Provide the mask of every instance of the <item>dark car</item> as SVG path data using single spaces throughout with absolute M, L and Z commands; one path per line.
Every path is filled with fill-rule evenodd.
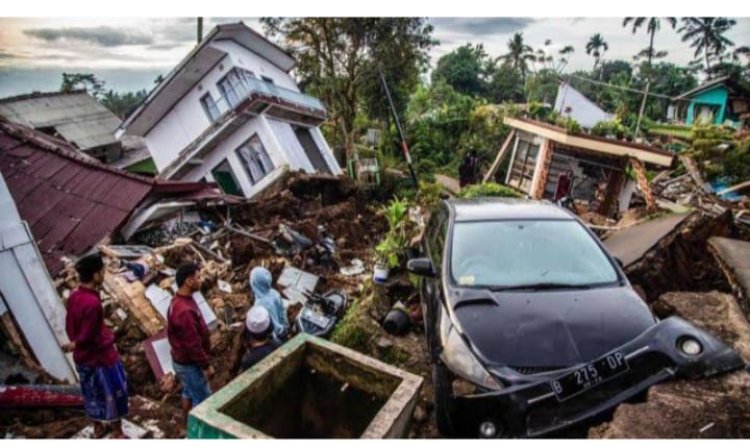
M 446 436 L 477 437 L 532 437 L 546 435 L 605 413 L 620 403 L 642 394 L 651 385 L 676 376 L 708 376 L 744 366 L 738 354 L 708 333 L 675 316 L 659 322 L 630 285 L 617 260 L 608 253 L 596 236 L 569 211 L 548 202 L 510 199 L 445 200 L 429 219 L 422 247 L 424 257 L 409 260 L 408 270 L 423 277 L 420 286 L 435 393 L 435 414 L 439 430 Z

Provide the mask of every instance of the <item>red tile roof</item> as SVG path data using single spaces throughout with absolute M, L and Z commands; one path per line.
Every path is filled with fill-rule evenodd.
M 132 213 L 150 193 L 193 194 L 197 191 L 209 189 L 216 185 L 203 183 L 185 183 L 167 182 L 129 173 L 110 167 L 77 152 L 65 142 L 26 127 L 0 120 L 0 169 L 21 216 L 28 224 L 51 275 L 55 275 L 64 266 L 60 257 L 81 255 L 95 246 L 125 223 Z

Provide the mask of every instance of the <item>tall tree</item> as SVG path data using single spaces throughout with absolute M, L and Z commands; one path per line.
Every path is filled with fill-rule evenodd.
M 638 118 L 635 131 L 636 138 L 639 133 L 643 115 L 645 109 L 650 87 L 650 74 L 652 59 L 654 55 L 654 41 L 656 32 L 660 29 L 662 20 L 664 20 L 670 27 L 674 29 L 678 20 L 673 17 L 662 18 L 652 17 L 628 17 L 623 20 L 623 27 L 627 27 L 630 25 L 634 35 L 642 26 L 646 25 L 646 29 L 650 36 L 647 64 L 650 73 L 646 73 L 647 80 L 643 98 L 639 112 Z
M 311 94 L 321 98 L 326 105 L 331 119 L 339 129 L 340 140 L 348 150 L 353 146 L 355 118 L 363 106 L 371 112 L 388 116 L 385 96 L 379 86 L 379 73 L 382 71 L 392 91 L 397 108 L 402 112 L 405 108 L 410 88 L 417 88 L 420 73 L 427 67 L 429 49 L 437 42 L 431 38 L 432 28 L 424 18 L 344 18 L 322 17 L 318 18 L 261 18 L 266 33 L 270 38 L 278 37 L 280 44 L 296 57 L 298 64 L 296 71 L 302 87 Z M 377 99 L 377 103 L 362 104 L 364 98 Z
M 524 95 L 524 81 L 519 71 L 508 64 L 503 64 L 493 68 L 490 79 L 488 83 L 486 96 L 494 103 L 513 102 L 523 102 L 525 98 Z
M 591 37 L 586 45 L 586 51 L 587 55 L 594 55 L 595 61 L 593 71 L 596 71 L 600 64 L 604 54 L 608 49 L 608 44 L 601 35 L 601 34 L 597 33 Z M 599 78 L 601 79 L 601 69 Z
M 469 94 L 475 96 L 481 95 L 486 91 L 487 58 L 487 54 L 481 44 L 475 46 L 469 43 L 460 47 L 443 56 L 438 60 L 435 68 L 431 75 L 432 83 L 436 83 L 443 81 L 454 88 L 458 92 L 464 94 Z
M 529 64 L 536 60 L 536 56 L 534 55 L 534 51 L 529 45 L 525 44 L 522 33 L 515 33 L 512 38 L 507 42 L 509 52 L 499 57 L 499 59 L 503 60 L 521 73 L 522 77 L 526 77 L 529 71 Z
M 537 64 L 541 64 L 541 69 L 551 70 L 559 74 L 563 72 L 569 61 L 570 54 L 572 54 L 575 50 L 572 45 L 565 45 L 555 53 L 553 49 L 552 40 L 550 39 L 546 39 L 543 48 L 541 48 L 536 50 L 536 60 Z
M 711 59 L 717 59 L 730 47 L 735 44 L 723 35 L 736 24 L 736 20 L 725 18 L 727 17 L 687 17 L 682 19 L 682 25 L 677 31 L 682 34 L 682 42 L 691 41 L 691 48 L 695 48 L 694 56 L 698 59 L 702 54 L 705 72 L 711 77 Z

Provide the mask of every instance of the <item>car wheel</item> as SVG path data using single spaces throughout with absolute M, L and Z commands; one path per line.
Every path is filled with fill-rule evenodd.
M 455 430 L 453 426 L 453 411 L 452 392 L 450 376 L 446 366 L 439 362 L 435 362 L 432 368 L 432 375 L 435 398 L 435 417 L 438 430 L 443 437 L 451 437 L 455 435 Z

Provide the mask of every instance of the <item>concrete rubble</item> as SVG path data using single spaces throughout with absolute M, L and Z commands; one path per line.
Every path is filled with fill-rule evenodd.
M 238 375 L 242 347 L 242 321 L 253 300 L 247 281 L 251 268 L 260 264 L 270 269 L 286 299 L 289 319 L 294 320 L 306 295 L 301 291 L 341 289 L 353 297 L 350 307 L 332 335 L 331 341 L 425 378 L 409 410 L 410 420 L 403 432 L 409 437 L 430 438 L 438 436 L 433 417 L 433 397 L 418 295 L 406 272 L 395 270 L 386 285 L 376 287 L 371 280 L 374 247 L 388 227 L 372 199 L 348 179 L 304 174 L 289 174 L 251 202 L 194 210 L 152 221 L 129 237 L 101 247 L 108 264 L 103 299 L 107 322 L 114 330 L 130 383 L 132 436 L 147 438 L 183 438 L 187 434 L 180 410 L 180 394 L 164 354 L 164 300 L 173 293 L 174 271 L 184 260 L 202 263 L 207 281 L 200 293 L 205 302 L 204 316 L 212 327 L 212 356 L 217 373 L 211 380 L 212 389 L 222 389 Z M 634 207 L 620 214 L 619 220 L 588 212 L 579 216 L 599 234 L 608 249 L 622 261 L 630 281 L 658 316 L 678 315 L 715 334 L 750 360 L 750 328 L 744 315 L 748 315 L 745 250 L 750 233 L 743 219 L 744 203 L 730 203 L 705 190 L 690 173 L 674 176 L 665 172 L 650 183 L 658 210 Z M 591 438 L 715 438 L 748 436 L 750 377 L 744 370 L 706 380 L 670 382 L 651 387 L 646 402 L 620 405 L 612 420 L 587 432 Z M 42 409 L 33 411 L 5 410 L 0 435 L 30 438 L 68 438 L 87 435 L 89 423 L 79 411 Z M 396 307 L 408 314 L 411 323 L 405 335 L 390 335 L 381 326 L 387 314 Z M 60 294 L 64 299 L 77 284 L 71 262 L 54 280 Z M 282 226 L 313 241 L 313 248 L 296 249 L 284 241 Z M 327 235 L 336 243 L 332 262 L 316 248 Z M 37 384 L 56 384 L 43 370 L 26 373 Z
M 319 279 L 311 284 L 319 292 L 337 288 L 356 296 L 372 262 L 373 247 L 386 227 L 385 219 L 376 212 L 376 207 L 350 179 L 303 174 L 292 174 L 251 202 L 201 210 L 200 217 L 178 231 L 173 230 L 174 222 L 166 221 L 138 232 L 125 243 L 102 246 L 107 271 L 102 296 L 106 322 L 115 330 L 117 346 L 128 374 L 134 423 L 148 431 L 148 424 L 158 420 L 161 434 L 166 438 L 183 438 L 185 421 L 181 419 L 179 388 L 157 379 L 159 372 L 149 362 L 147 341 L 164 333 L 165 319 L 160 296 L 173 294 L 174 272 L 180 263 L 187 261 L 201 262 L 206 283 L 201 291 L 209 316 L 213 317 L 212 354 L 216 374 L 211 381 L 212 388 L 219 389 L 237 376 L 242 353 L 242 321 L 253 300 L 248 281 L 250 269 L 259 265 L 266 266 L 277 280 L 285 269 Z M 2 417 L 0 432 L 26 437 L 71 438 L 88 425 L 83 414 L 64 411 L 46 416 L 43 411 L 32 413 L 19 412 L 17 417 Z M 275 243 L 281 223 L 318 243 L 320 225 L 334 239 L 336 248 L 333 264 L 319 262 L 314 250 L 280 251 Z M 71 261 L 55 279 L 60 296 L 67 296 L 78 285 Z M 288 314 L 290 321 L 294 321 L 301 303 L 289 303 Z M 149 241 L 167 239 L 168 243 L 142 247 Z M 54 382 L 48 376 L 39 382 Z M 290 284 L 276 285 L 290 290 Z M 341 267 L 350 274 L 340 273 Z M 23 426 L 35 426 L 31 431 Z

